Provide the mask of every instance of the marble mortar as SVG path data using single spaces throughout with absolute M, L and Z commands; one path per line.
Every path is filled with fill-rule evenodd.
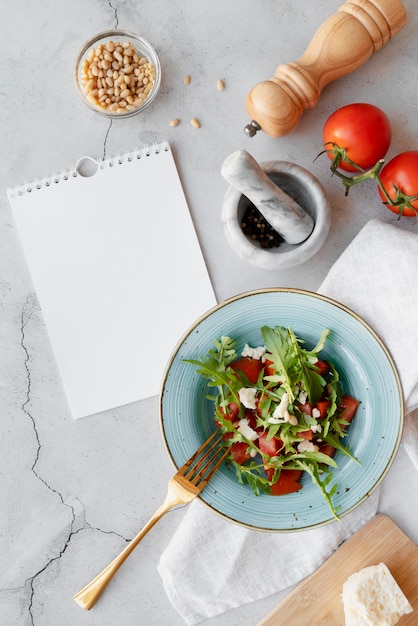
M 274 270 L 293 267 L 304 263 L 320 250 L 328 235 L 331 222 L 331 212 L 329 203 L 322 186 L 316 178 L 306 169 L 296 164 L 284 161 L 271 161 L 262 163 L 261 167 L 271 180 L 296 201 L 312 218 L 314 222 L 314 227 L 309 237 L 300 244 L 290 244 L 283 241 L 278 248 L 263 249 L 258 242 L 252 240 L 243 233 L 241 223 L 245 211 L 250 203 L 249 199 L 233 186 L 229 187 L 223 199 L 221 218 L 225 235 L 230 246 L 240 258 L 261 269 Z

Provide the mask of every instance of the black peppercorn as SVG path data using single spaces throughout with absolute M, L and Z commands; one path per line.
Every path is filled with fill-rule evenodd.
M 241 228 L 245 235 L 254 241 L 258 241 L 260 245 L 263 249 L 266 249 L 279 246 L 284 240 L 281 236 L 267 221 L 256 207 L 251 202 L 246 209 L 241 222 Z

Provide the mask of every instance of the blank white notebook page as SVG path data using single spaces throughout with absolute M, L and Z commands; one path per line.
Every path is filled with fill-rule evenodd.
M 101 162 L 93 176 L 83 176 L 76 170 L 9 191 L 9 200 L 73 415 L 78 418 L 130 403 L 159 393 L 163 374 L 172 351 L 189 326 L 216 303 L 213 291 L 170 147 L 165 142 Z

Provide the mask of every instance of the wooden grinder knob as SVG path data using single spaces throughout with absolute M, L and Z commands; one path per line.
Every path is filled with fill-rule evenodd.
M 247 96 L 246 109 L 252 121 L 244 130 L 251 137 L 260 129 L 272 137 L 280 137 L 290 132 L 297 124 L 304 110 L 314 108 L 324 87 L 329 83 L 353 71 L 362 65 L 377 51 L 403 28 L 407 20 L 406 12 L 400 0 L 348 0 L 320 26 L 304 54 L 297 61 L 279 65 L 273 77 L 254 86 Z

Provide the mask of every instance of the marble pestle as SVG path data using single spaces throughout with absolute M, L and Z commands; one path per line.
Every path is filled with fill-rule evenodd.
M 299 244 L 308 238 L 314 227 L 314 223 L 312 217 L 292 198 L 275 184 L 263 170 L 254 158 L 246 150 L 239 150 L 234 152 L 225 159 L 221 168 L 221 174 L 227 182 L 238 190 L 252 202 L 269 223 L 283 238 L 288 244 Z

